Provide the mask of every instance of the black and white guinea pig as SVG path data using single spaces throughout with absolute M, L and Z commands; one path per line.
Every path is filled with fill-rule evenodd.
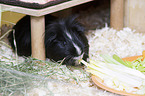
M 57 61 L 61 60 L 65 58 L 64 62 L 65 64 L 74 65 L 75 65 L 76 58 L 77 59 L 81 57 L 85 60 L 88 58 L 88 54 L 89 48 L 88 41 L 84 33 L 84 28 L 80 23 L 76 21 L 76 17 L 71 16 L 67 18 L 57 18 L 51 15 L 46 15 L 45 18 L 45 40 L 45 47 L 46 57 L 52 60 Z M 13 28 L 15 31 L 15 37 L 17 48 L 17 54 L 20 56 L 31 56 L 31 41 L 30 16 L 26 16 L 19 20 Z M 14 41 L 13 32 L 11 32 L 8 37 L 10 43 L 13 49 L 15 50 Z

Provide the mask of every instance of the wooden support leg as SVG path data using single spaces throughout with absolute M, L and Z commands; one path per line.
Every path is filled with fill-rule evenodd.
M 35 17 L 31 16 L 31 39 L 32 53 L 32 57 L 37 59 L 44 60 L 45 60 L 45 50 L 44 39 L 45 25 L 45 17 L 43 16 L 39 17 Z
M 111 10 L 110 23 L 111 27 L 117 30 L 119 30 L 123 29 L 124 21 L 123 23 L 124 19 L 123 17 L 125 16 L 123 15 L 124 11 L 124 0 L 111 0 Z

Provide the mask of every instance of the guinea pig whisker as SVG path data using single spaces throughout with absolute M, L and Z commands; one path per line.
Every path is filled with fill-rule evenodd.
M 75 65 L 75 62 L 73 61 L 75 61 L 73 56 L 70 55 L 65 58 L 65 63 L 67 63 L 67 65 Z

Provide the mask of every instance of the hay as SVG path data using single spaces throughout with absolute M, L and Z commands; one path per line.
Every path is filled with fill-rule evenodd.
M 54 82 L 57 80 L 70 83 L 73 85 L 74 84 L 79 84 L 79 82 L 88 82 L 89 80 L 89 74 L 85 73 L 86 72 L 80 69 L 75 69 L 74 72 L 69 69 L 64 65 L 60 65 L 60 64 L 48 61 L 43 61 L 39 60 L 29 57 L 30 58 L 25 58 L 25 59 L 22 63 L 14 64 L 16 62 L 8 62 L 7 58 L 5 58 L 7 62 L 3 61 L 5 60 L 0 60 L 0 94 L 7 96 L 10 95 L 14 96 L 17 94 L 24 95 L 28 94 L 27 91 L 28 90 L 36 88 L 45 85 L 44 82 L 47 82 L 48 79 L 52 79 L 50 80 Z M 78 72 L 81 74 L 80 76 L 78 73 Z M 50 88 L 53 87 L 52 85 Z M 47 91 L 49 89 L 48 87 Z M 39 83 L 42 82 L 44 83 Z M 52 93 L 51 91 L 50 93 Z M 54 92 L 53 94 L 55 94 Z
M 39 60 L 31 57 L 17 57 L 15 53 L 13 53 L 12 48 L 11 50 L 10 46 L 5 43 L 1 43 L 0 46 L 0 69 L 0 95 L 5 96 L 6 96 L 24 95 L 33 94 L 27 90 L 38 88 L 37 89 L 37 90 L 40 89 L 40 86 L 46 90 L 47 89 L 49 95 L 51 94 L 55 94 L 55 92 L 54 90 L 57 86 L 55 88 L 53 84 L 57 85 L 57 83 L 60 85 L 58 82 L 59 81 L 64 82 L 60 84 L 63 85 L 65 85 L 66 81 L 67 83 L 71 83 L 71 87 L 74 84 L 78 84 L 78 86 L 80 82 L 88 82 L 89 80 L 89 74 L 80 68 L 75 68 L 74 66 L 73 70 L 71 70 L 65 65 L 61 65 L 61 62 L 52 62 L 48 60 L 46 61 Z M 1 39 L 8 34 L 9 31 L 1 37 L 0 38 Z M 66 89 L 70 90 L 73 88 L 69 87 Z M 46 84 L 44 83 L 49 83 L 50 87 Z M 49 90 L 52 89 L 53 91 L 53 92 Z M 44 85 L 47 85 L 47 88 L 45 88 L 46 86 Z
M 17 71 L 4 68 L 0 68 L 0 94 L 3 96 L 18 95 L 22 94 L 24 95 L 28 94 L 26 92 L 26 90 L 28 90 L 32 88 L 32 85 L 34 85 L 32 81 L 35 81 L 33 80 L 37 81 L 37 79 L 30 76 L 25 73 L 22 73 Z

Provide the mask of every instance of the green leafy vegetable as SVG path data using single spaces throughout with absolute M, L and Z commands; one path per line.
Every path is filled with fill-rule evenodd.
M 139 58 L 135 60 L 131 62 L 130 62 L 133 69 L 134 69 L 138 70 L 142 72 L 145 72 L 145 58 L 142 62 L 142 58 Z M 126 62 L 127 62 L 127 61 L 126 60 Z

